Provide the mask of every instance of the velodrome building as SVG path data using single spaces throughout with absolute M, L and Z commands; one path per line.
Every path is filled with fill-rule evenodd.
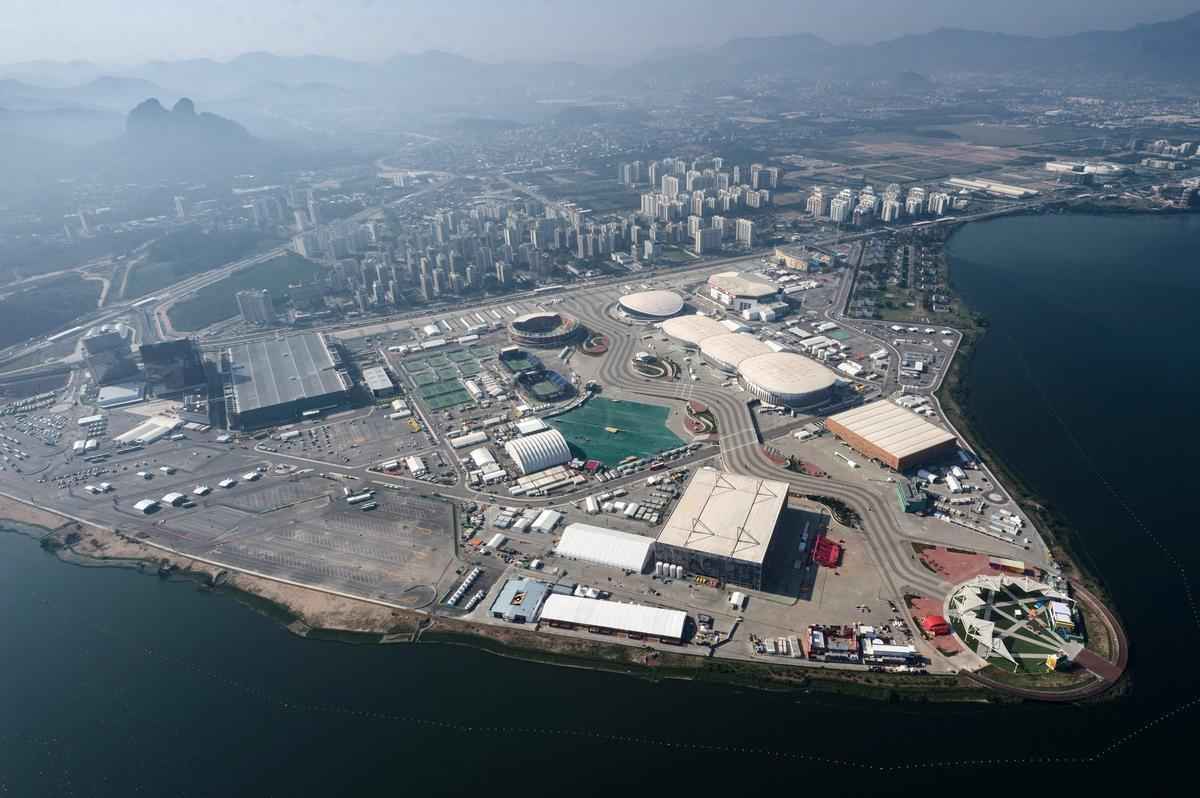
M 656 321 L 670 318 L 680 313 L 684 306 L 684 300 L 680 295 L 672 291 L 661 290 L 632 293 L 624 296 L 618 301 L 618 305 L 623 313 L 632 318 L 641 320 Z

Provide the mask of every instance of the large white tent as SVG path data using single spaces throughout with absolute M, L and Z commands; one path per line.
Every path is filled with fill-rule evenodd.
M 522 474 L 530 474 L 571 461 L 571 453 L 566 440 L 556 428 L 508 441 L 504 445 L 507 453 L 516 463 Z
M 547 597 L 539 619 L 553 624 L 568 624 L 652 636 L 674 640 L 682 640 L 687 616 L 683 611 L 557 594 Z
M 563 535 L 555 549 L 558 555 L 637 572 L 643 571 L 650 559 L 654 542 L 652 538 L 582 523 L 572 523 L 565 528 Z

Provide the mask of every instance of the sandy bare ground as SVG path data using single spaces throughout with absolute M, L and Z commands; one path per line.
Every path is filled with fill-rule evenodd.
M 129 536 L 101 527 L 73 521 L 51 512 L 0 496 L 0 518 L 46 529 L 53 540 L 61 547 L 60 554 L 64 559 L 104 564 L 145 563 L 156 568 L 165 564 L 180 572 L 196 575 L 211 583 L 223 570 L 215 566 L 161 550 Z M 225 572 L 224 584 L 276 604 L 300 621 L 292 627 L 303 633 L 308 628 L 374 633 L 412 634 L 420 615 L 240 573 Z
M 5 497 L 0 496 L 0 519 L 14 521 L 19 523 L 51 529 L 59 527 L 68 520 L 61 516 Z

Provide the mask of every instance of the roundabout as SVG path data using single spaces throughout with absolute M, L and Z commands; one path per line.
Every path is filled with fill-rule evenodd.
M 609 341 L 607 336 L 599 333 L 589 336 L 580 346 L 580 351 L 587 355 L 594 356 L 604 355 L 609 350 Z

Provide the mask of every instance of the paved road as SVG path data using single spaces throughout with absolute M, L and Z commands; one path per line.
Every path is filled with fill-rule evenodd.
M 761 478 L 787 482 L 796 493 L 826 495 L 840 500 L 856 510 L 863 519 L 867 541 L 882 568 L 889 586 L 898 597 L 911 587 L 921 594 L 937 596 L 944 594 L 945 586 L 938 577 L 917 562 L 908 540 L 893 517 L 894 508 L 870 489 L 860 486 L 788 472 L 771 463 L 764 455 L 758 430 L 745 395 L 725 389 L 686 383 L 644 382 L 640 376 L 635 376 L 629 366 L 638 337 L 598 309 L 578 308 L 577 312 L 589 326 L 610 336 L 610 349 L 601 368 L 601 382 L 629 392 L 659 399 L 678 400 L 696 399 L 706 404 L 717 420 L 722 463 L 728 470 Z

